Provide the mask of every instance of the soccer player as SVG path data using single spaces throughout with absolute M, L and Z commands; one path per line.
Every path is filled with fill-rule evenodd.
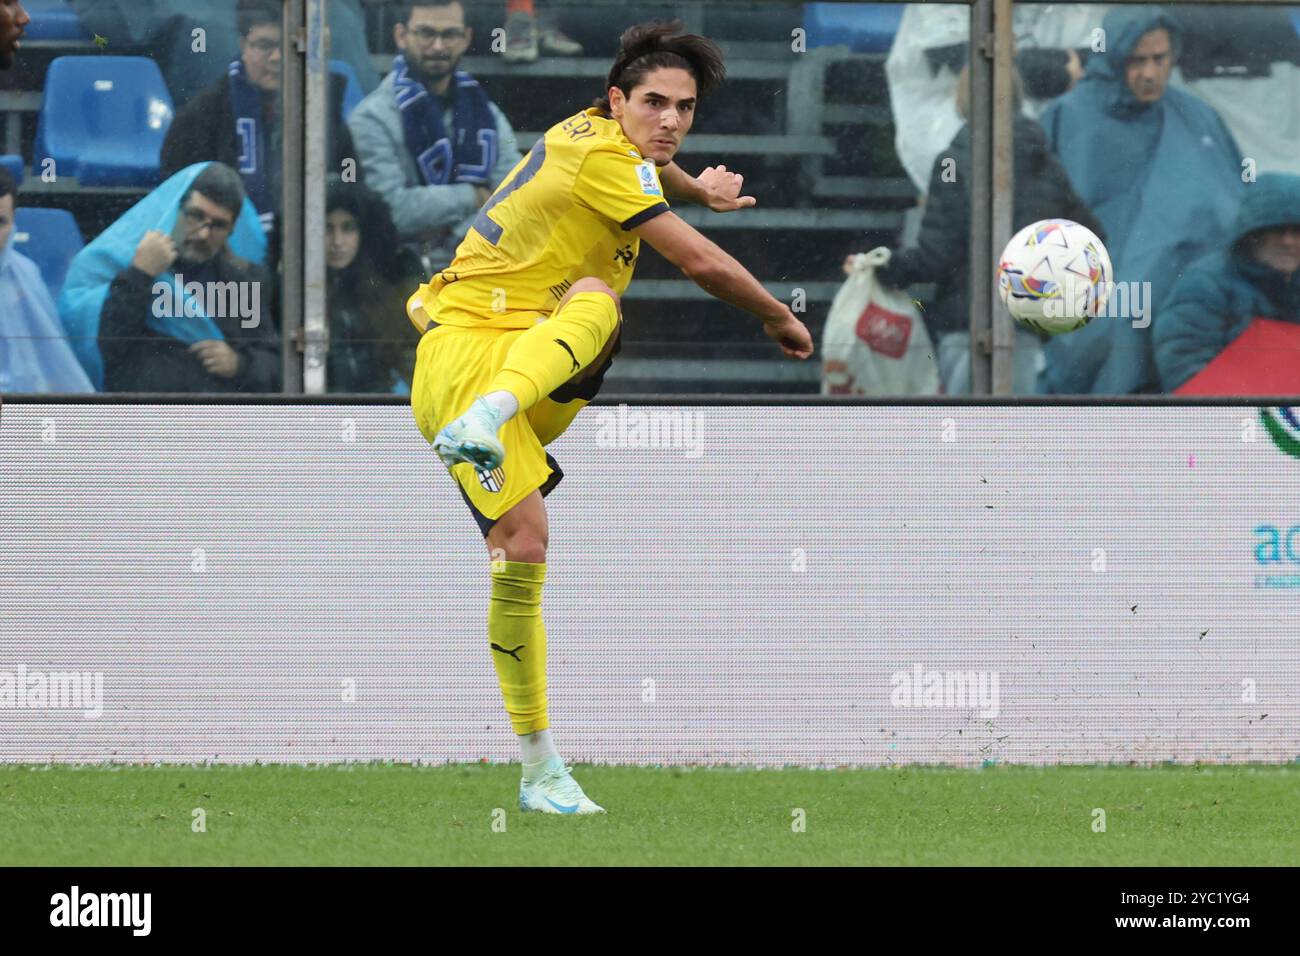
M 0 0 L 0 70 L 6 70 L 13 66 L 16 52 L 26 26 L 31 22 L 31 18 L 22 5 L 21 0 Z
M 642 238 L 709 293 L 762 319 L 764 332 L 790 357 L 807 360 L 814 348 L 807 327 L 733 258 L 669 210 L 665 197 L 699 202 L 718 212 L 754 206 L 754 198 L 740 195 L 743 179 L 720 165 L 692 178 L 672 161 L 693 122 L 697 100 L 726 76 L 720 49 L 705 37 L 681 34 L 682 23 L 639 24 L 624 32 L 603 99 L 548 129 L 484 204 L 450 265 L 410 297 L 407 314 L 424 334 L 418 347 L 411 403 L 418 426 L 457 482 L 484 536 L 492 562 L 487 635 L 508 714 L 522 747 L 521 809 L 568 815 L 605 812 L 586 796 L 557 752 L 549 730 L 546 694 L 546 637 L 541 614 L 548 528 L 543 499 L 563 478 L 558 463 L 544 450 L 596 394 L 620 344 L 620 297 L 628 286 Z

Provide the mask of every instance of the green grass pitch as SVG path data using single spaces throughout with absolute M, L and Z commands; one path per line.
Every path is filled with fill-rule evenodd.
M 610 814 L 583 818 L 522 814 L 517 810 L 518 765 L 138 766 L 80 767 L 0 764 L 0 865 L 523 865 L 860 864 L 873 865 L 1300 865 L 1300 766 L 899 768 L 835 770 L 579 766 L 574 776 Z M 194 809 L 204 809 L 206 832 L 194 832 Z M 1105 811 L 1105 832 L 1096 832 L 1096 808 Z

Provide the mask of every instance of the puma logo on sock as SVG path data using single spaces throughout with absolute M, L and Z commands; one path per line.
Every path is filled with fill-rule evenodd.
M 581 367 L 577 359 L 570 346 L 562 340 L 557 338 L 553 340 L 558 344 L 562 346 L 570 356 L 573 362 L 573 366 L 572 371 L 578 371 Z
M 526 645 L 520 645 L 513 649 L 507 649 L 493 642 L 490 646 L 492 650 L 504 653 L 510 656 L 516 660 L 522 662 L 517 652 L 523 649 Z

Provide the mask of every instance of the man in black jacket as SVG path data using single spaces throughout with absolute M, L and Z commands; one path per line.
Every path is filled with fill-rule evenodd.
M 273 294 L 264 269 L 234 255 L 226 246 L 246 197 L 239 176 L 230 168 L 214 162 L 199 174 L 181 200 L 174 233 L 147 232 L 138 244 L 132 263 L 112 281 L 100 315 L 99 344 L 105 363 L 105 391 L 198 392 L 266 392 L 280 389 L 280 344 L 272 314 Z M 192 329 L 219 332 L 189 343 L 196 333 Z M 190 333 L 185 340 L 169 333 L 180 330 Z
M 196 162 L 216 160 L 238 171 L 268 233 L 281 206 L 282 159 L 281 80 L 281 13 L 278 3 L 257 2 L 239 10 L 240 57 L 232 62 L 226 76 L 200 94 L 177 114 L 164 142 L 160 162 L 164 178 Z M 346 80 L 331 73 L 331 167 L 335 176 L 341 172 L 343 161 L 355 157 L 352 138 L 341 114 Z M 362 171 L 354 169 L 359 182 Z

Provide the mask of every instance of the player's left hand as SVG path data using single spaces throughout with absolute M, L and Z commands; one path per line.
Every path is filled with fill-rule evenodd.
M 219 340 L 205 340 L 194 343 L 188 350 L 201 362 L 205 370 L 210 374 L 224 378 L 233 378 L 238 370 L 239 356 L 226 342 Z
M 730 171 L 723 165 L 705 168 L 696 178 L 705 191 L 702 203 L 715 212 L 726 212 L 755 206 L 757 201 L 754 196 L 742 196 L 743 176 Z

